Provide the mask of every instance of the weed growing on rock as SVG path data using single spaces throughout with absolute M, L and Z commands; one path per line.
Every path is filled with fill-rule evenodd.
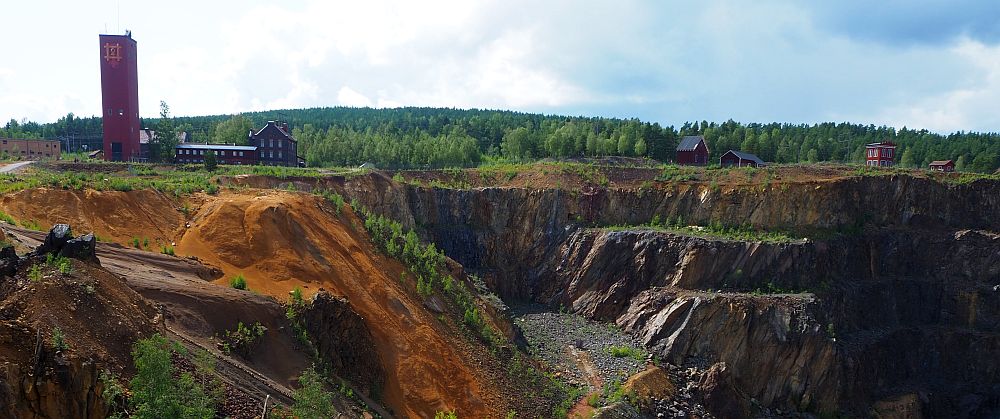
M 127 394 L 117 378 L 112 372 L 105 370 L 99 374 L 99 380 L 102 384 L 103 390 L 101 395 L 107 407 L 108 413 L 108 419 L 119 419 L 128 417 L 127 406 Z
M 28 278 L 33 282 L 39 282 L 42 278 L 42 274 L 41 267 L 36 264 L 31 267 L 28 272 Z
M 454 411 L 439 411 L 435 413 L 435 415 L 434 419 L 459 419 Z
M 166 246 L 166 245 L 161 247 L 161 253 L 172 256 L 176 255 L 175 254 L 174 247 L 172 246 Z
M 247 284 L 245 279 L 242 274 L 238 274 L 232 278 L 231 277 L 230 283 L 231 287 L 236 289 L 243 290 L 247 290 Z
M 226 330 L 224 336 L 224 347 L 229 352 L 234 352 L 248 358 L 253 350 L 259 343 L 267 329 L 257 321 L 248 327 L 242 322 L 238 322 L 236 330 Z
M 69 348 L 68 344 L 65 340 L 65 335 L 59 327 L 54 327 L 52 330 L 52 344 L 54 349 L 59 352 L 65 352 Z

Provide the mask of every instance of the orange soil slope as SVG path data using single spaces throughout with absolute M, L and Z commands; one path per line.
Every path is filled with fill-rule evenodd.
M 43 188 L 25 190 L 3 196 L 0 207 L 19 222 L 34 221 L 47 230 L 52 224 L 63 223 L 71 225 L 75 234 L 93 232 L 103 239 L 127 244 L 133 237 L 150 239 L 152 244 L 169 244 L 175 234 L 177 228 L 183 224 L 183 215 L 177 208 L 178 204 L 164 194 L 150 190 L 142 190 L 126 192 L 85 190 L 68 190 Z
M 396 262 L 378 255 L 368 241 L 359 220 L 348 209 L 340 216 L 330 203 L 311 195 L 270 191 L 264 192 L 228 193 L 207 200 L 191 220 L 191 226 L 177 242 L 177 255 L 193 256 L 222 269 L 227 275 L 218 282 L 225 284 L 235 274 L 244 274 L 251 289 L 285 300 L 292 287 L 302 286 L 311 293 L 321 287 L 348 298 L 353 308 L 364 318 L 375 339 L 387 378 L 382 398 L 398 415 L 408 417 L 433 417 L 436 411 L 455 410 L 462 417 L 496 417 L 500 408 L 494 389 L 485 388 L 487 380 L 480 379 L 473 364 L 457 350 L 438 320 L 404 289 L 399 280 L 403 268 Z

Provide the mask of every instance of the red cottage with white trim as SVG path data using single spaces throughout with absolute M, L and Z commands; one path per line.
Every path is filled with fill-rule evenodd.
M 873 143 L 866 145 L 866 166 L 891 167 L 894 165 L 894 157 L 896 145 L 891 142 L 881 142 L 879 143 Z

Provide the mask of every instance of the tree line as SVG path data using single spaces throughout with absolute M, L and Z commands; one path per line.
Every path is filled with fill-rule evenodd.
M 864 144 L 889 140 L 897 144 L 897 164 L 906 167 L 925 167 L 932 160 L 955 160 L 960 170 L 991 172 L 1000 167 L 1000 134 L 960 131 L 945 135 L 915 129 L 845 123 L 793 124 L 782 123 L 688 122 L 676 127 L 630 119 L 533 114 L 516 111 L 411 107 L 390 109 L 336 107 L 266 111 L 240 114 L 170 118 L 170 124 L 162 124 L 161 118 L 143 120 L 143 127 L 171 126 L 173 130 L 188 132 L 193 142 L 231 143 L 244 144 L 249 130 L 261 128 L 268 120 L 288 121 L 299 144 L 299 151 L 310 166 L 357 165 L 368 162 L 388 168 L 431 167 L 468 167 L 489 159 L 524 161 L 546 158 L 617 156 L 647 157 L 665 162 L 673 161 L 678 140 L 685 135 L 704 135 L 709 145 L 713 161 L 730 149 L 752 152 L 767 162 L 784 163 L 822 162 L 863 162 Z M 77 118 L 70 114 L 54 123 L 46 124 L 12 121 L 0 130 L 0 136 L 10 137 L 53 138 L 69 132 L 81 134 L 93 131 L 100 136 L 100 117 Z

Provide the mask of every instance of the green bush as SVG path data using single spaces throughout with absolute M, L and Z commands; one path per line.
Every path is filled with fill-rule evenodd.
M 134 347 L 132 354 L 137 373 L 130 383 L 132 395 L 131 403 L 134 407 L 133 418 L 147 419 L 172 418 L 199 418 L 210 419 L 215 416 L 214 401 L 195 380 L 190 373 L 184 372 L 175 377 L 175 372 L 171 359 L 175 350 L 167 339 L 155 333 L 152 337 L 138 341 Z
M 243 274 L 239 274 L 232 278 L 231 277 L 230 283 L 231 287 L 236 289 L 243 290 L 247 290 L 247 284 Z
M 165 245 L 161 247 L 161 253 L 168 255 L 174 256 L 175 254 L 174 247 Z
M 300 419 L 325 419 L 334 417 L 333 394 L 326 390 L 321 376 L 316 371 L 314 367 L 310 367 L 300 375 L 299 380 L 301 387 L 293 392 L 294 403 L 292 407 L 292 412 L 294 416 Z
M 248 358 L 259 343 L 267 329 L 257 321 L 248 327 L 242 322 L 238 322 L 236 330 L 226 330 L 224 336 L 224 346 L 228 352 L 234 352 Z

